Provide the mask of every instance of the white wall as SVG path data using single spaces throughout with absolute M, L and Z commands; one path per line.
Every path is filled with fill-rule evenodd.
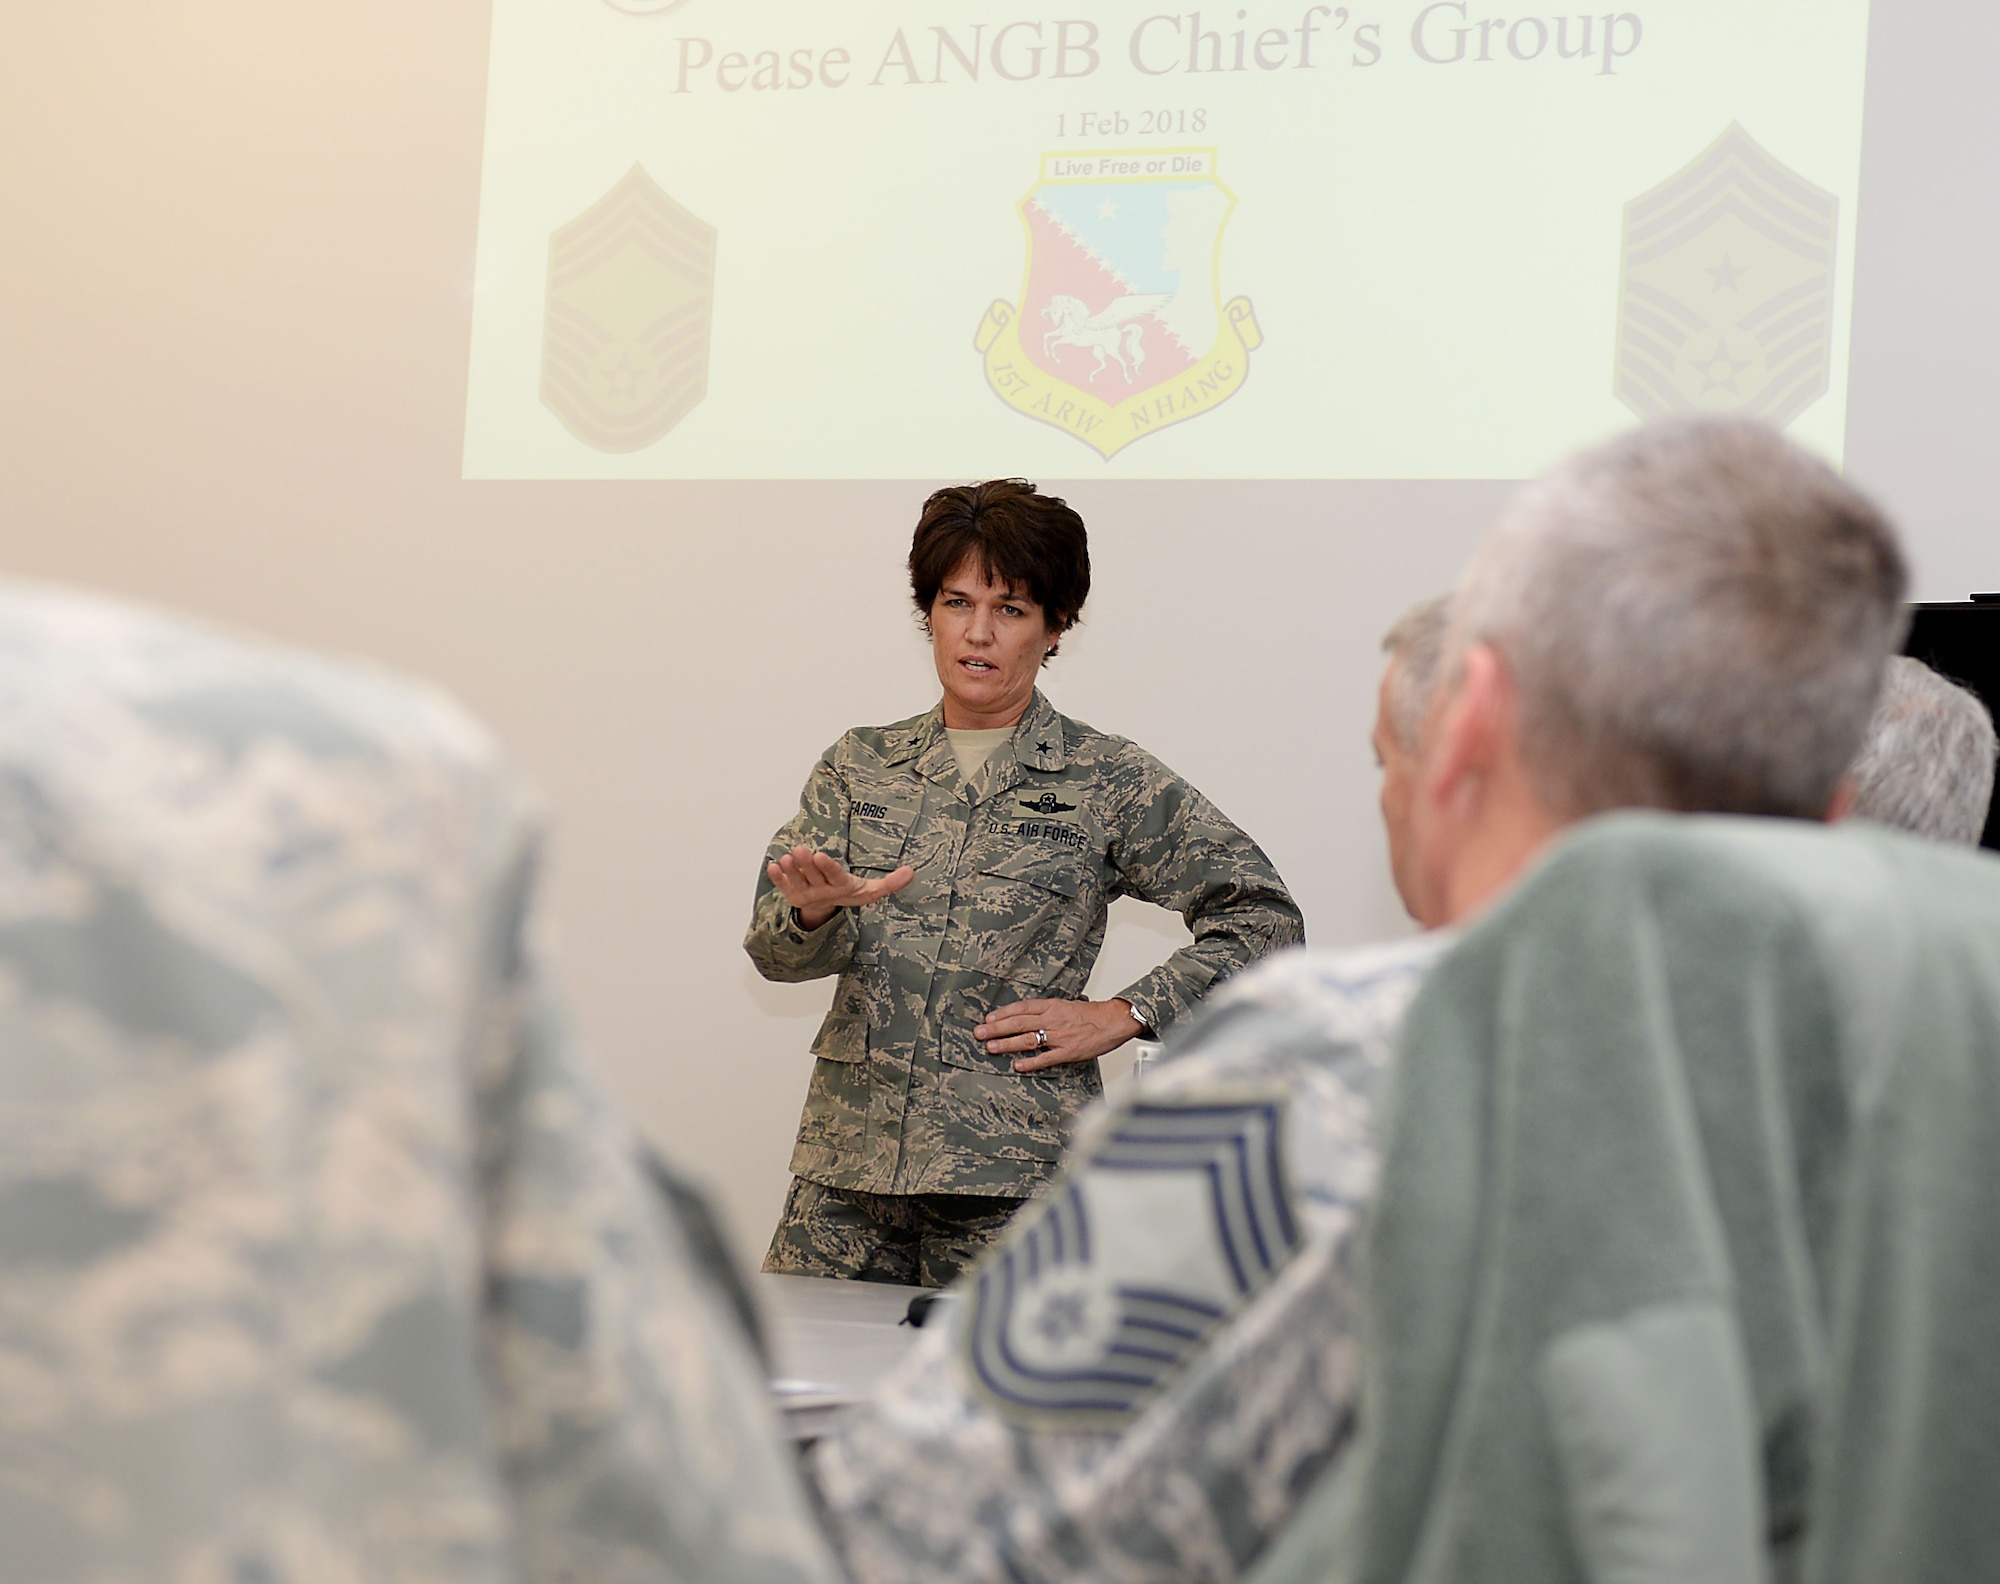
M 1849 474 L 1878 492 L 1898 515 L 1915 558 L 1920 599 L 1961 599 L 1974 590 L 2000 590 L 2000 531 L 1996 531 L 1993 458 L 2000 431 L 2000 310 L 1994 261 L 2000 250 L 2000 99 L 1993 91 L 1993 62 L 2000 57 L 2000 11 L 1972 0 L 1935 0 L 1930 5 L 1874 0 L 1860 206 L 1848 458 Z
M 553 890 L 565 976 L 603 1069 L 651 1134 L 717 1190 L 746 1259 L 758 1252 L 776 1211 L 823 986 L 764 986 L 738 950 L 757 860 L 817 752 L 844 727 L 926 708 L 935 684 L 902 591 L 900 561 L 923 484 L 812 486 L 467 485 L 458 480 L 486 25 L 478 0 L 278 7 L 261 0 L 185 0 L 175 7 L 13 7 L 0 71 L 0 567 L 123 591 L 306 643 L 372 656 L 443 679 L 498 728 L 549 792 L 558 818 Z M 1315 940 L 1348 942 L 1402 927 L 1383 872 L 1367 737 L 1379 633 L 1407 603 L 1447 583 L 1504 491 L 1497 485 L 1099 485 L 1042 480 L 1066 491 L 1091 523 L 1099 592 L 1047 684 L 1060 708 L 1139 740 L 1195 781 L 1265 844 L 1302 898 Z M 2000 201 L 2000 126 L 1980 68 L 2000 51 L 2000 18 L 1959 0 L 1932 8 L 1878 8 L 1861 249 L 1851 468 L 1903 513 L 1929 597 L 2000 585 L 1984 463 L 2000 412 L 2000 322 L 1989 294 Z M 1122 911 L 1108 953 L 1126 978 L 1171 946 L 1178 923 Z

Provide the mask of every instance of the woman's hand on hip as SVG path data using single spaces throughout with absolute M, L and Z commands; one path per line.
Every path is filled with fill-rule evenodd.
M 1011 1067 L 1017 1074 L 1034 1072 L 1050 1066 L 1083 1061 L 1106 1054 L 1143 1031 L 1128 1002 L 1121 999 L 1102 1001 L 1044 999 L 1012 1003 L 991 1012 L 973 1032 L 990 1054 L 1022 1053 Z
M 865 906 L 906 887 L 914 877 L 914 869 L 906 865 L 876 879 L 861 879 L 831 857 L 802 845 L 766 866 L 769 879 L 798 913 L 803 927 L 811 931 L 825 924 L 839 908 Z

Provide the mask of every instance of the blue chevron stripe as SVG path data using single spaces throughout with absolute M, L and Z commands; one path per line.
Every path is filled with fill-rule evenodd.
M 1136 1411 L 1163 1380 L 1182 1366 L 1298 1246 L 1299 1236 L 1282 1173 L 1281 1105 L 1263 1101 L 1228 1105 L 1138 1104 L 1072 1168 L 1061 1186 L 984 1260 L 975 1275 L 965 1334 L 969 1365 L 982 1388 L 1004 1405 L 1057 1419 L 1121 1417 Z M 1162 1230 L 1162 1236 L 1209 1236 L 1228 1274 L 1225 1288 L 1185 1292 L 1117 1280 L 1117 1248 L 1101 1248 L 1088 1211 L 1085 1184 L 1095 1171 L 1195 1176 L 1202 1182 L 1213 1219 L 1205 1230 L 1192 1226 Z M 1116 1301 L 1116 1321 L 1103 1341 L 1067 1369 L 1025 1363 L 1013 1340 L 1027 1312 L 1028 1292 L 1058 1271 L 1090 1269 L 1110 1259 L 1096 1302 Z

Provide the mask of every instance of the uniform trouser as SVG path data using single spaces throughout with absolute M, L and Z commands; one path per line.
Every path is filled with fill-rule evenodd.
M 933 1287 L 950 1285 L 1002 1231 L 1026 1199 L 1017 1197 L 938 1193 L 898 1195 L 837 1189 L 795 1177 L 763 1265 L 764 1271 Z

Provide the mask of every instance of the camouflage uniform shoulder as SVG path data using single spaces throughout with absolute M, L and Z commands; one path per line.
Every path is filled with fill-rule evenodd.
M 1156 784 L 1163 780 L 1181 780 L 1179 776 L 1159 759 L 1130 738 L 1100 730 L 1083 721 L 1055 712 L 1063 733 L 1065 755 L 1072 765 L 1094 772 Z
M 57 692 L 115 699 L 156 731 L 203 741 L 233 763 L 259 744 L 280 743 L 308 762 L 373 770 L 416 762 L 474 779 L 511 774 L 508 760 L 493 736 L 457 701 L 437 687 L 355 658 L 331 658 L 158 609 L 65 588 L 0 581 L 0 648 L 21 688 L 46 698 Z
M 877 768 L 901 763 L 921 752 L 940 721 L 940 709 L 935 706 L 930 710 L 888 725 L 852 727 L 827 749 L 822 758 L 838 768 Z
M 1217 1011 L 1238 1006 L 1317 1016 L 1335 1030 L 1366 1014 L 1356 1009 L 1368 1007 L 1374 994 L 1385 987 L 1394 991 L 1415 985 L 1456 938 L 1456 931 L 1443 929 L 1417 933 L 1389 941 L 1356 946 L 1323 948 L 1301 946 L 1274 954 L 1251 966 L 1218 990 L 1208 1004 Z

